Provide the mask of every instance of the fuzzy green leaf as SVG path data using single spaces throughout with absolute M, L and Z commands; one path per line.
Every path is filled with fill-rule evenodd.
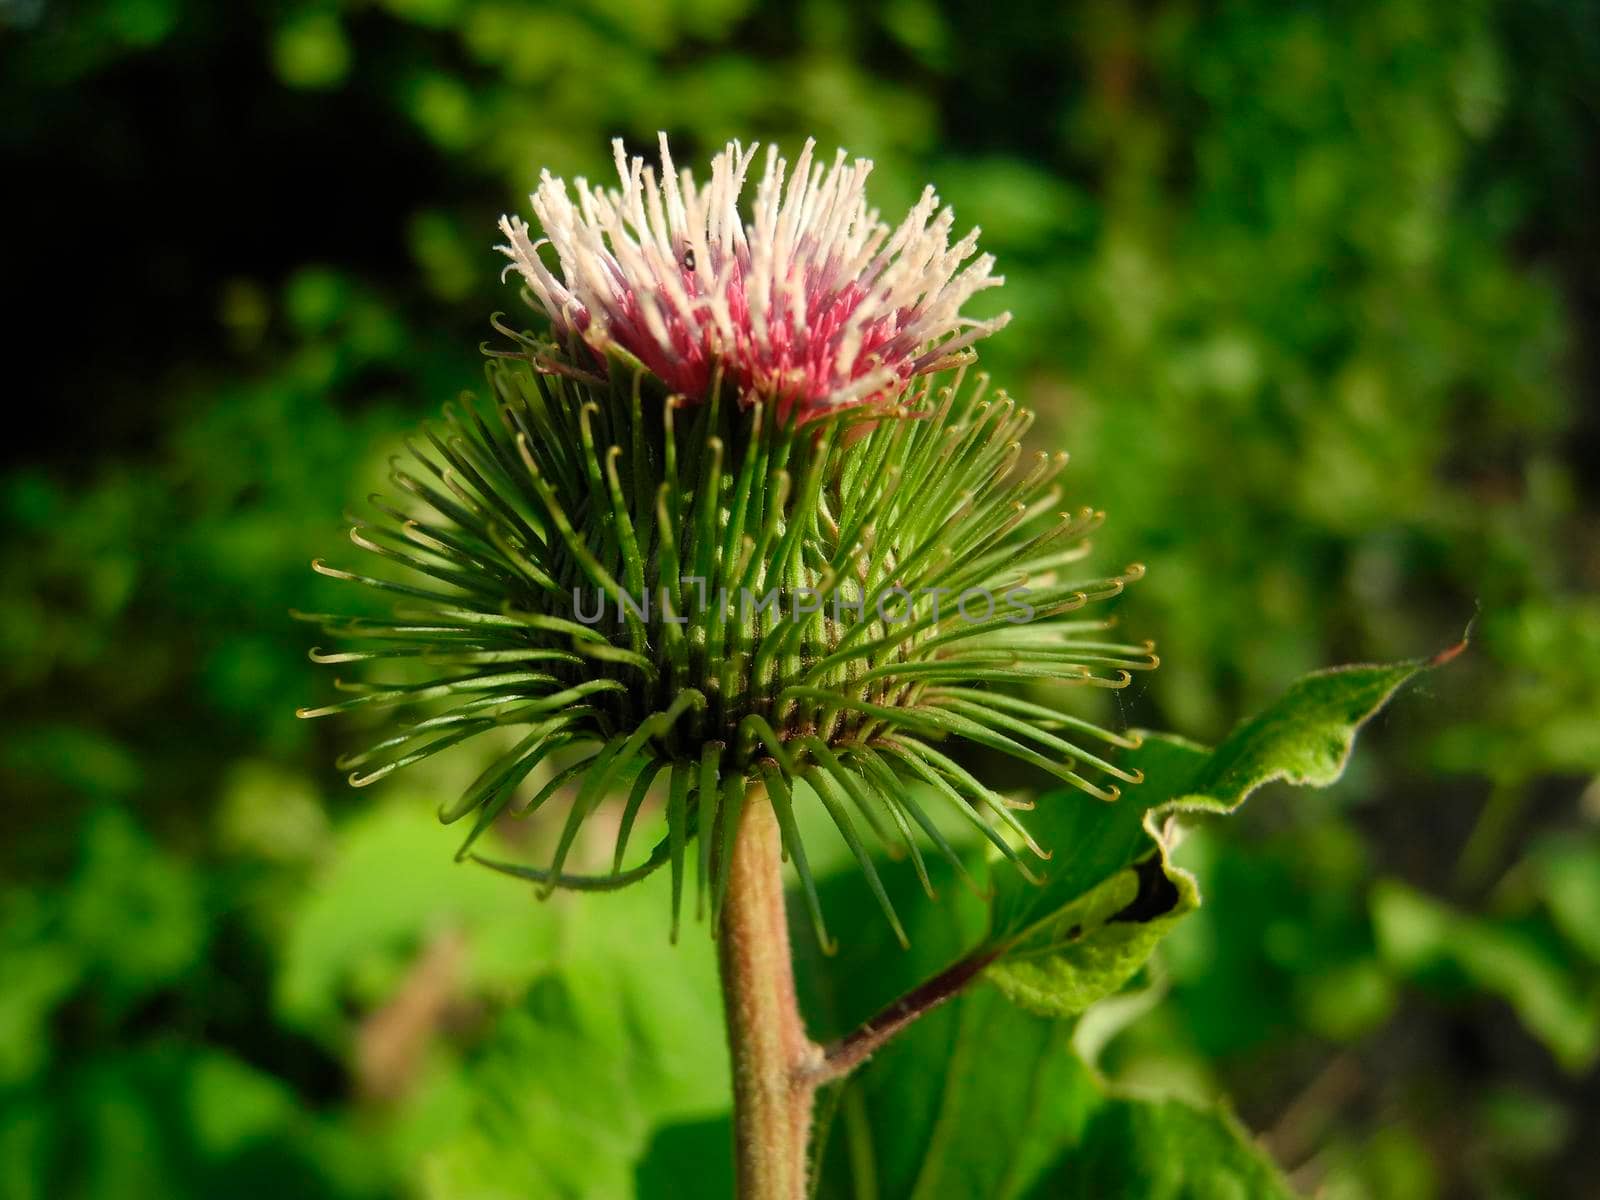
M 1224 1110 L 1197 1107 L 1182 1101 L 1133 1098 L 1108 1087 L 1072 1050 L 1070 1026 L 1021 1011 L 982 985 L 909 1030 L 846 1087 L 817 1195 L 853 1200 L 874 1196 L 930 1200 L 955 1196 L 986 1200 L 1104 1200 L 1221 1200 L 1234 1197 L 1284 1200 L 1293 1195 L 1273 1164 L 1251 1144 L 1236 1120 Z M 932 1078 L 943 1078 L 942 1088 L 929 1089 Z
M 1122 986 L 1178 921 L 1201 903 L 1195 879 L 1168 860 L 1184 813 L 1230 813 L 1260 786 L 1279 780 L 1302 786 L 1326 787 L 1341 776 L 1360 727 L 1415 675 L 1454 656 L 1455 649 L 1435 658 L 1380 666 L 1349 666 L 1313 673 L 1296 682 L 1279 700 L 1240 725 L 1212 752 L 1171 736 L 1153 735 L 1122 761 L 1143 771 L 1146 779 L 1109 807 L 1072 790 L 1044 796 L 1028 825 L 1036 841 L 1053 852 L 1039 886 L 1030 886 L 1007 872 L 997 873 L 992 942 L 1000 955 L 987 974 L 1013 1001 L 1044 1015 L 1071 1017 Z

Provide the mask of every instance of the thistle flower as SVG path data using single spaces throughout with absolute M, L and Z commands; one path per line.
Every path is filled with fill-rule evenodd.
M 794 805 L 821 804 L 848 845 L 898 935 L 904 937 L 868 847 L 869 836 L 909 858 L 926 888 L 925 848 L 963 865 L 931 810 L 943 805 L 1024 871 L 1034 845 L 1007 800 L 961 764 L 962 746 L 985 747 L 1107 801 L 1136 776 L 1113 760 L 1133 740 L 1015 693 L 1019 684 L 1117 688 L 1156 663 L 1149 644 L 1123 644 L 1084 612 L 1142 573 L 1077 574 L 1102 513 L 1062 510 L 1056 480 L 1066 456 L 1022 451 L 1032 415 L 961 364 L 936 377 L 932 370 L 986 325 L 963 324 L 951 304 L 990 280 L 986 257 L 951 280 L 971 241 L 941 251 L 948 215 L 928 226 L 929 196 L 888 241 L 859 197 L 865 166 L 809 174 L 809 145 L 781 206 L 782 160 L 770 159 L 751 226 L 738 228 L 733 207 L 750 153 L 733 146 L 714 165 L 712 186 L 698 193 L 687 176 L 661 194 L 636 161 L 622 198 L 602 199 L 580 184 L 581 220 L 548 176 L 535 203 L 564 262 L 565 282 L 543 271 L 521 225 L 509 222 L 513 255 L 561 340 L 522 335 L 487 361 L 488 399 L 454 405 L 390 477 L 414 508 L 375 498 L 376 522 L 356 521 L 350 540 L 411 574 L 405 582 L 314 564 L 318 571 L 399 597 L 391 619 L 309 616 L 350 648 L 311 652 L 317 662 L 426 668 L 418 678 L 340 683 L 350 697 L 301 715 L 393 708 L 399 717 L 374 744 L 341 760 L 358 787 L 496 728 L 517 738 L 439 817 L 470 824 L 458 854 L 552 888 L 618 888 L 664 866 L 671 870 L 674 937 L 691 862 L 701 909 L 719 913 L 726 881 L 725 850 L 752 785 L 765 785 L 822 944 L 829 944 Z M 570 786 L 574 793 L 548 863 L 515 865 L 475 854 L 482 833 L 505 814 L 532 815 Z M 611 794 L 626 795 L 609 873 L 580 875 L 565 869 L 580 829 Z M 629 866 L 632 831 L 652 790 L 665 792 L 664 827 L 649 853 Z M 683 266 L 678 236 L 689 236 L 695 261 Z M 748 320 L 727 340 L 722 318 Z
M 580 176 L 575 205 L 564 181 L 544 172 L 530 203 L 546 234 L 536 243 L 519 217 L 503 217 L 500 226 L 509 243 L 499 247 L 526 282 L 531 301 L 547 316 L 558 339 L 587 345 L 599 365 L 615 350 L 625 351 L 675 391 L 696 400 L 705 395 L 718 366 L 743 404 L 758 397 L 806 417 L 896 394 L 912 378 L 946 366 L 957 352 L 1009 322 L 1009 313 L 984 321 L 960 315 L 974 293 L 1002 284 L 989 254 L 973 259 L 979 230 L 950 245 L 954 217 L 930 187 L 893 233 L 866 204 L 865 185 L 873 163 L 838 152 L 830 169 L 813 161 L 814 142 L 807 141 L 790 175 L 787 162 L 769 146 L 748 227 L 737 206 L 758 147 L 732 142 L 713 158 L 710 183 L 701 188 L 688 170 L 676 174 L 665 134 L 660 137 L 660 179 L 641 157 L 628 160 L 620 138 L 613 143 L 621 191 L 594 189 Z M 560 277 L 539 257 L 546 245 L 556 255 Z

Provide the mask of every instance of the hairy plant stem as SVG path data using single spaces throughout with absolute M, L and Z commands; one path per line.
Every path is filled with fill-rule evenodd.
M 739 1200 L 804 1200 L 807 1194 L 807 1157 L 817 1082 L 812 1077 L 824 1054 L 808 1037 L 797 1005 L 784 904 L 780 832 L 776 817 L 762 787 L 755 785 L 745 800 L 727 869 L 727 890 L 720 917 L 719 960 L 732 1071 L 736 1185 Z
M 808 1037 L 797 1003 L 784 901 L 780 829 L 763 785 L 753 784 L 746 797 L 727 866 L 727 889 L 720 916 L 719 961 L 733 1080 L 736 1186 L 738 1200 L 805 1200 L 813 1110 L 818 1089 L 842 1079 L 907 1026 L 959 993 L 994 959 L 995 950 L 971 953 L 895 1001 L 856 1030 L 825 1049 Z

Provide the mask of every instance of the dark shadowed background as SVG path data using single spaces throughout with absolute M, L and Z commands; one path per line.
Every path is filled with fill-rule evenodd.
M 1211 739 L 1308 668 L 1437 652 L 1477 614 L 1471 652 L 1395 703 L 1330 792 L 1268 792 L 1184 851 L 1208 895 L 1151 972 L 1153 1004 L 1101 1056 L 1112 1078 L 1185 1096 L 1228 1096 L 1301 1187 L 1332 1198 L 1591 1197 L 1600 1105 L 1600 456 L 1599 8 L 1547 0 L 1336 4 L 753 0 L 0 1 L 0 165 L 12 211 L 4 252 L 12 423 L 0 485 L 0 696 L 0 1198 L 704 1197 L 724 1186 L 724 1053 L 704 929 L 669 948 L 660 889 L 538 906 L 522 887 L 451 861 L 431 808 L 476 771 L 471 756 L 359 794 L 332 769 L 342 732 L 292 715 L 329 691 L 288 611 L 338 602 L 307 562 L 341 548 L 340 512 L 379 486 L 401 434 L 477 379 L 489 312 L 520 306 L 491 250 L 496 216 L 525 206 L 539 168 L 605 178 L 614 134 L 646 152 L 665 128 L 682 163 L 701 162 L 728 137 L 841 145 L 875 159 L 874 198 L 892 218 L 930 179 L 999 258 L 1015 323 L 983 348 L 985 368 L 1040 412 L 1041 443 L 1070 448 L 1072 500 L 1108 510 L 1100 561 L 1150 566 L 1120 609 L 1129 633 L 1158 638 L 1165 665 L 1108 709 L 1110 718 Z

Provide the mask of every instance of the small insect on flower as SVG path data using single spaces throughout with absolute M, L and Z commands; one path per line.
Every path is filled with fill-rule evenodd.
M 744 402 L 757 396 L 807 417 L 895 395 L 914 377 L 947 366 L 958 352 L 1008 323 L 1009 313 L 985 320 L 961 316 L 962 307 L 978 292 L 1002 284 L 989 254 L 974 258 L 978 229 L 951 245 L 954 217 L 931 188 L 893 231 L 866 202 L 865 187 L 873 163 L 838 152 L 830 168 L 813 161 L 814 142 L 807 142 L 790 173 L 787 162 L 769 146 L 747 226 L 738 207 L 757 148 L 733 142 L 712 159 L 710 183 L 700 186 L 688 170 L 676 173 L 664 133 L 660 140 L 660 174 L 613 143 L 621 191 L 592 188 L 579 177 L 575 204 L 564 181 L 545 172 L 530 202 L 546 236 L 535 242 L 520 217 L 501 218 L 505 252 L 559 339 L 589 346 L 598 365 L 618 349 L 635 358 L 674 391 L 698 402 L 707 395 L 716 369 Z M 547 246 L 558 268 L 552 272 L 540 254 Z
M 1135 741 L 1040 700 L 1044 691 L 1121 686 L 1156 663 L 1150 644 L 1122 644 L 1084 610 L 1117 594 L 1143 570 L 1078 575 L 1099 512 L 1063 509 L 1056 481 L 1067 456 L 1022 450 L 1033 415 L 968 372 L 966 345 L 1001 322 L 961 319 L 960 303 L 996 280 L 968 237 L 951 247 L 931 191 L 893 235 L 864 204 L 865 163 L 813 169 L 809 144 L 786 188 L 783 161 L 771 155 L 747 225 L 735 207 L 753 148 L 718 155 L 707 189 L 673 173 L 663 143 L 664 183 L 619 153 L 625 191 L 605 197 L 579 183 L 579 206 L 547 175 L 534 202 L 562 275 L 546 270 L 523 224 L 507 221 L 511 254 L 556 339 L 509 331 L 514 345 L 488 352 L 486 401 L 465 397 L 390 476 L 410 506 L 374 498 L 378 520 L 355 524 L 350 540 L 399 569 L 368 577 L 317 562 L 317 571 L 396 596 L 390 617 L 307 616 L 350 647 L 311 657 L 394 674 L 342 685 L 351 697 L 301 714 L 394 711 L 366 749 L 340 760 L 357 786 L 496 730 L 503 752 L 439 816 L 471 823 L 459 853 L 551 889 L 615 888 L 670 866 L 674 933 L 691 863 L 701 910 L 719 914 L 727 880 L 725 849 L 747 803 L 771 803 L 822 944 L 829 944 L 794 805 L 818 804 L 836 825 L 901 939 L 867 839 L 908 858 L 931 895 L 922 852 L 931 847 L 964 875 L 962 857 L 933 812 L 940 806 L 1024 872 L 1033 844 L 1008 800 L 963 764 L 963 747 L 997 753 L 1108 802 L 1137 777 L 1114 758 Z M 536 867 L 479 858 L 474 847 L 503 815 L 530 815 L 570 794 L 549 861 Z M 608 872 L 568 870 L 580 832 L 610 795 L 624 796 Z M 629 842 L 652 794 L 663 800 L 655 848 L 629 866 Z

